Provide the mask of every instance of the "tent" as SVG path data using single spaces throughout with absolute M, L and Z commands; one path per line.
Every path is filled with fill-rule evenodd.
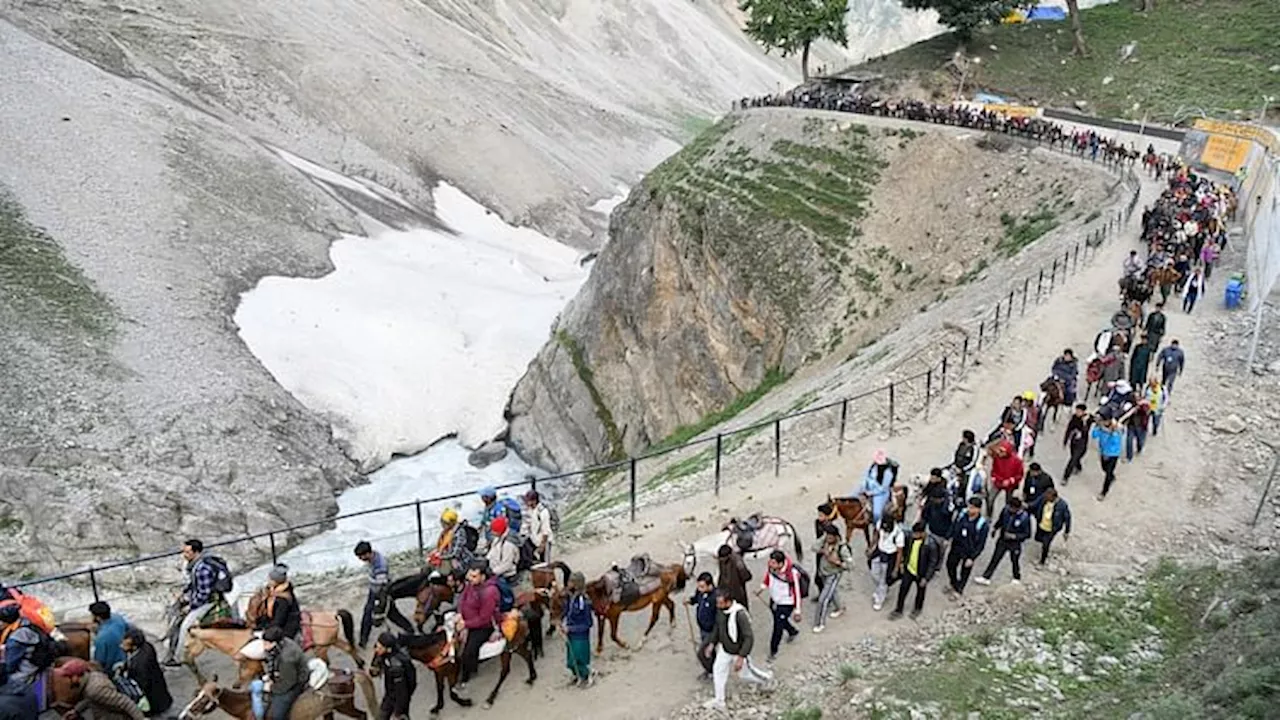
M 1065 9 L 1061 7 L 1040 5 L 1030 9 L 1027 13 L 1026 17 L 1028 22 L 1052 22 L 1063 21 L 1068 17 Z

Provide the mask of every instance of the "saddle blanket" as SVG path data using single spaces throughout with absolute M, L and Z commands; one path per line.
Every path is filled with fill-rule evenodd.
M 742 548 L 740 543 L 739 548 L 745 551 L 773 548 L 778 544 L 781 534 L 782 525 L 775 523 L 769 523 L 767 522 L 750 534 L 751 542 L 750 548 Z

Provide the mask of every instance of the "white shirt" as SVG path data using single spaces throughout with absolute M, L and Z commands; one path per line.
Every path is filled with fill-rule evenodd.
M 505 534 L 500 538 L 495 538 L 486 556 L 492 572 L 498 576 L 506 576 L 515 573 L 519 558 L 519 550 L 516 544 L 518 540 Z
M 891 555 L 904 548 L 905 544 L 905 534 L 901 525 L 895 524 L 893 530 L 887 533 L 882 530 L 878 533 L 877 549 L 883 553 Z
M 541 544 L 543 537 L 549 543 L 554 539 L 551 524 L 550 510 L 545 503 L 539 502 L 536 508 L 532 508 L 527 516 L 526 522 L 522 526 L 522 534 L 531 539 L 536 547 Z

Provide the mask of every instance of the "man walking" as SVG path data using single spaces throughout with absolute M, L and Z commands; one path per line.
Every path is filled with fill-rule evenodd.
M 1171 395 L 1175 379 L 1183 372 L 1185 365 L 1185 354 L 1177 339 L 1173 339 L 1169 346 L 1160 351 L 1157 360 L 1162 376 L 1162 383 L 1167 393 Z
M 1003 509 L 993 529 L 993 536 L 998 539 L 993 555 L 982 575 L 974 580 L 976 584 L 987 586 L 999 564 L 1006 554 L 1010 556 L 1013 578 L 1012 583 L 1016 585 L 1021 583 L 1021 573 L 1020 560 L 1023 544 L 1031 535 L 1032 518 L 1023 506 L 1020 498 L 1013 497 Z
M 384 681 L 384 696 L 379 709 L 379 720 L 408 720 L 412 696 L 416 689 L 417 681 L 416 671 L 410 658 L 401 648 L 397 639 L 391 632 L 384 632 L 379 635 L 374 648 L 373 664 L 380 668 Z
M 1056 489 L 1051 487 L 1045 493 L 1030 504 L 1028 510 L 1036 524 L 1034 539 L 1042 545 L 1039 563 L 1042 566 L 1046 564 L 1050 546 L 1053 540 L 1059 532 L 1063 533 L 1064 541 L 1069 539 L 1071 527 L 1071 515 L 1067 501 L 1060 497 Z
M 905 561 L 895 609 L 890 613 L 889 620 L 896 620 L 902 617 L 906 597 L 914 586 L 916 592 L 911 617 L 916 619 L 922 611 L 928 583 L 932 579 L 941 563 L 941 550 L 938 541 L 927 533 L 925 523 L 917 522 L 912 528 L 912 535 L 904 551 Z
M 573 677 L 572 685 L 583 687 L 588 687 L 593 683 L 590 668 L 591 653 L 590 644 L 590 631 L 593 625 L 593 612 L 589 602 L 584 594 L 585 578 L 581 572 L 573 572 L 570 577 L 566 590 L 568 598 L 562 611 L 562 623 L 566 636 L 566 664 Z M 698 586 L 702 587 L 703 581 L 700 576 Z M 706 572 L 702 574 L 710 578 Z
M 813 632 L 820 633 L 825 629 L 825 622 L 828 617 L 837 618 L 842 614 L 842 607 L 838 595 L 838 586 L 844 571 L 852 565 L 852 553 L 847 544 L 842 541 L 839 530 L 833 525 L 828 525 L 825 529 L 823 538 L 816 550 L 818 556 L 817 573 L 825 581 L 818 599 L 818 609 Z
M 1100 501 L 1104 500 L 1115 480 L 1115 470 L 1124 447 L 1126 432 L 1116 418 L 1106 418 L 1095 424 L 1091 431 L 1091 436 L 1098 444 L 1101 468 L 1104 474 L 1104 482 L 1101 494 L 1096 498 Z
M 802 597 L 799 580 L 799 572 L 783 551 L 773 550 L 767 562 L 767 571 L 757 594 L 768 592 L 773 621 L 769 658 L 770 662 L 775 659 L 784 634 L 788 637 L 788 641 L 792 640 L 800 633 L 791 622 L 802 622 L 802 614 L 800 607 Z
M 950 590 L 961 596 L 971 574 L 974 563 L 984 550 L 987 537 L 987 521 L 982 514 L 982 499 L 973 496 L 967 503 L 966 511 L 960 515 L 954 526 L 951 546 L 946 563 Z
M 365 648 L 375 626 L 382 626 L 384 618 L 389 619 L 405 632 L 410 634 L 414 632 L 413 625 L 404 617 L 390 600 L 387 590 L 390 582 L 389 565 L 382 554 L 373 550 L 369 542 L 361 540 L 354 549 L 354 553 L 359 560 L 368 566 L 368 590 L 362 615 L 359 636 L 359 647 Z
M 754 578 L 739 553 L 735 552 L 730 545 L 724 544 L 718 550 L 718 594 L 729 593 L 732 599 L 747 608 L 749 604 L 748 599 L 747 584 Z
M 715 629 L 717 607 L 716 602 L 716 592 L 713 582 L 713 576 L 708 572 L 702 572 L 696 579 L 695 593 L 688 600 L 688 605 L 695 607 L 696 621 L 700 634 L 699 648 L 705 646 Z
M 1163 311 L 1164 305 L 1163 301 L 1155 304 L 1155 308 L 1147 317 L 1143 328 L 1146 334 L 1147 343 L 1153 353 L 1158 350 L 1162 339 L 1165 334 L 1167 319 Z
M 1054 487 L 1054 480 L 1049 474 L 1045 473 L 1039 463 L 1035 462 L 1030 464 L 1028 472 L 1023 482 L 1022 493 L 1024 504 L 1029 505 L 1035 501 L 1039 496 L 1050 488 Z
M 703 705 L 705 709 L 727 710 L 725 699 L 727 682 L 731 671 L 737 673 L 740 679 L 758 685 L 763 685 L 773 678 L 771 673 L 755 666 L 750 656 L 753 647 L 754 639 L 748 611 L 731 597 L 722 587 L 717 596 L 717 606 L 719 610 L 716 620 L 716 627 L 711 639 L 711 643 L 704 652 L 709 656 L 714 652 L 713 676 L 714 698 Z
M 1088 448 L 1089 434 L 1089 427 L 1093 420 L 1088 414 L 1086 404 L 1080 403 L 1075 406 L 1064 435 L 1064 447 L 1068 448 L 1070 455 L 1062 479 L 1064 487 L 1068 484 L 1069 477 L 1073 474 L 1083 472 L 1081 462 Z

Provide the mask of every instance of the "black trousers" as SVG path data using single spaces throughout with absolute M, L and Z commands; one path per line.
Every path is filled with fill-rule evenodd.
M 958 593 L 963 593 L 972 572 L 972 565 L 964 565 L 965 560 L 971 560 L 954 545 L 947 556 L 946 567 L 951 587 Z
M 1085 453 L 1087 452 L 1087 444 L 1082 444 L 1080 448 L 1071 447 L 1069 459 L 1062 475 L 1063 484 L 1066 485 L 1069 478 L 1072 474 L 1079 474 L 1083 472 L 1081 462 Z
M 916 593 L 913 607 L 915 611 L 920 611 L 923 607 L 927 586 L 920 584 L 923 579 L 908 572 L 904 569 L 900 582 L 898 596 L 895 608 L 896 612 L 901 613 L 904 608 L 906 598 L 912 588 L 916 587 Z
M 480 628 L 478 629 L 468 629 L 467 636 L 460 658 L 460 682 L 468 682 L 477 672 L 479 661 L 479 651 L 492 634 L 489 628 Z
M 1102 457 L 1100 462 L 1104 475 L 1104 482 L 1101 495 L 1104 497 L 1108 494 L 1110 488 L 1116 479 L 1115 474 L 1115 470 L 1118 464 L 1119 456 L 1114 457 Z
M 994 552 L 986 568 L 983 573 L 983 577 L 989 580 L 1006 554 L 1008 554 L 1011 560 L 1013 577 L 1016 581 L 1021 579 L 1020 557 L 1022 549 L 1022 542 L 1001 538 L 997 540 Z
M 1046 564 L 1051 544 L 1056 536 L 1056 533 L 1051 532 L 1047 532 L 1037 527 L 1035 534 L 1035 540 L 1041 544 L 1041 550 L 1039 564 L 1042 565 Z

